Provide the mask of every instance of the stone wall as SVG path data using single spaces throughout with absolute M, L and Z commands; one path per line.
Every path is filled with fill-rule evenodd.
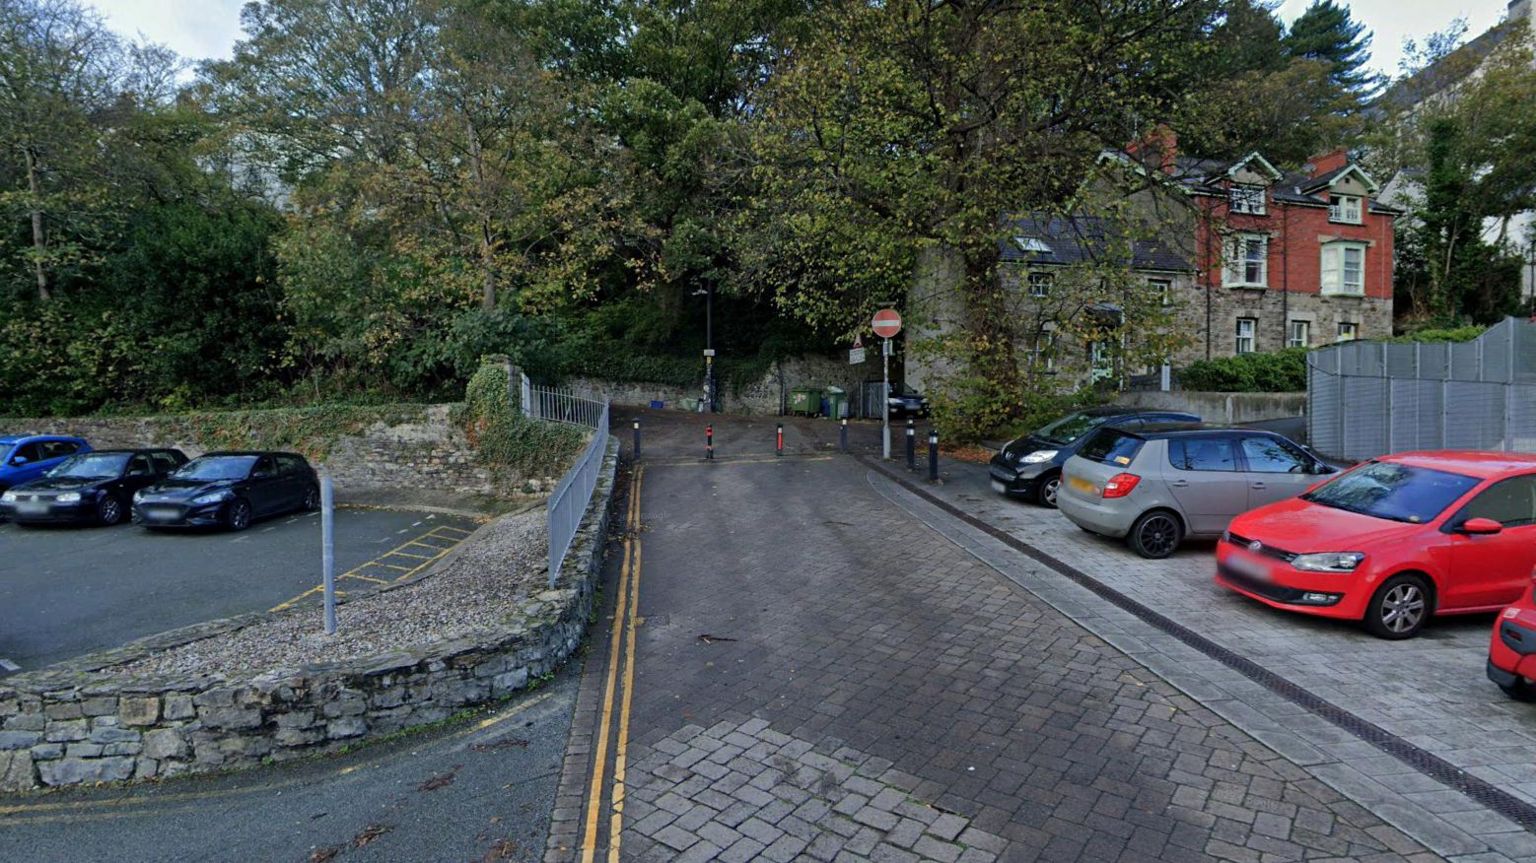
M 526 483 L 540 488 L 552 483 L 549 477 L 509 477 L 496 484 L 490 471 L 478 462 L 472 445 L 451 418 L 453 404 L 397 406 L 388 421 L 376 421 L 351 434 L 339 434 L 324 442 L 315 464 L 331 474 L 340 500 L 396 498 L 414 491 L 447 498 L 457 495 L 491 496 L 516 492 Z M 203 439 L 199 424 L 182 415 L 143 417 L 101 417 L 0 420 L 0 427 L 9 432 L 57 433 L 84 437 L 95 449 L 150 446 L 177 447 L 193 458 L 212 448 L 227 449 L 231 446 L 213 446 Z M 296 449 L 314 457 L 313 442 L 296 441 L 270 442 L 280 412 L 271 412 L 272 422 L 265 421 L 265 411 L 245 411 L 238 415 L 254 429 L 240 447 Z
M 275 670 L 247 680 L 210 676 L 183 679 L 131 678 L 104 670 L 157 650 L 213 636 L 260 621 L 267 615 L 255 615 L 181 630 L 0 682 L 0 790 L 11 791 L 106 781 L 147 779 L 238 767 L 334 751 L 344 745 L 445 718 L 460 710 L 510 695 L 559 666 L 580 645 L 593 604 L 601 568 L 617 465 L 617 445 L 611 443 L 601 477 L 556 588 L 533 595 L 518 617 L 479 637 L 338 663 Z
M 1123 393 L 1116 397 L 1116 403 L 1124 406 L 1188 412 L 1201 417 L 1203 421 L 1215 424 L 1237 424 L 1300 417 L 1306 413 L 1307 393 L 1237 393 L 1186 391 L 1175 390 L 1167 392 L 1153 391 Z
M 790 392 L 800 386 L 840 386 L 854 398 L 864 380 L 879 380 L 882 374 L 878 340 L 868 346 L 866 362 L 851 366 L 845 358 L 812 356 L 789 359 L 778 363 L 758 380 L 737 390 L 727 385 L 722 386 L 721 409 L 728 413 L 775 415 L 781 413 L 781 404 L 786 410 Z M 563 383 L 578 396 L 593 399 L 609 398 L 615 405 L 646 406 L 653 401 L 662 401 L 667 408 L 682 408 L 684 399 L 702 399 L 703 368 L 701 363 L 699 385 L 694 387 L 642 382 L 618 382 L 587 378 L 574 378 Z

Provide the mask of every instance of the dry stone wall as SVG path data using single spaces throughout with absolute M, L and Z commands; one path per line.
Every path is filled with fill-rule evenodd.
M 617 444 L 611 442 L 599 482 L 556 586 L 532 596 L 517 615 L 499 628 L 476 637 L 344 662 L 275 670 L 246 680 L 207 675 L 176 680 L 150 676 L 134 678 L 104 670 L 155 651 L 237 629 L 265 618 L 261 613 L 195 626 L 0 682 L 0 791 L 27 791 L 41 787 L 153 778 L 245 766 L 333 751 L 347 744 L 442 719 L 468 707 L 510 695 L 557 668 L 580 644 L 595 601 L 616 474 Z

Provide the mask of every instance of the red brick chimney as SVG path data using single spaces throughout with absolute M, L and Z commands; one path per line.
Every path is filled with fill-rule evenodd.
M 1341 147 L 1330 152 L 1315 156 L 1310 159 L 1305 167 L 1306 172 L 1309 177 L 1316 177 L 1346 166 L 1351 162 L 1347 149 Z
M 1142 139 L 1127 146 L 1128 153 L 1148 168 L 1156 168 L 1167 174 L 1175 174 L 1178 151 L 1178 137 L 1176 132 L 1165 124 L 1158 124 Z

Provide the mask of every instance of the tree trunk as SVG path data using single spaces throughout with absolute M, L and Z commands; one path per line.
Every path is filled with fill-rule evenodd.
M 472 170 L 476 186 L 474 196 L 481 214 L 479 229 L 479 253 L 482 269 L 482 309 L 487 312 L 495 311 L 497 301 L 497 283 L 492 221 L 489 216 L 482 147 L 473 120 L 467 120 L 466 124 L 470 149 Z
M 41 206 L 41 191 L 39 177 L 38 161 L 34 149 L 24 146 L 23 151 L 25 156 L 31 202 L 31 222 L 34 250 L 34 267 L 39 301 L 46 301 L 52 299 L 47 272 L 45 268 L 46 238 L 44 223 L 44 216 Z

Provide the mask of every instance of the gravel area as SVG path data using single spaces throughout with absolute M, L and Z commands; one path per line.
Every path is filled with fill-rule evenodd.
M 544 589 L 547 542 L 544 510 L 502 516 L 472 541 L 467 541 L 431 574 L 413 584 L 364 596 L 337 605 L 338 631 L 333 637 L 323 633 L 323 611 L 317 606 L 295 609 L 226 635 L 209 638 L 172 648 L 104 671 L 136 676 L 158 674 L 247 676 L 277 669 L 291 669 L 305 664 L 341 661 L 396 651 L 408 651 L 466 636 L 477 630 L 494 627 L 509 620 L 529 596 Z

